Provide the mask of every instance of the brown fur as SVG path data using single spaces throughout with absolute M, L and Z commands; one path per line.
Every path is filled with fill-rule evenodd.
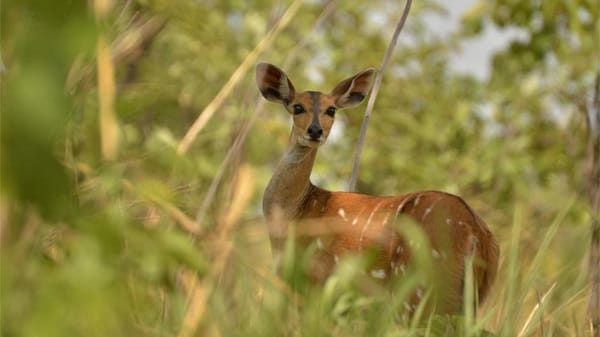
M 356 193 L 332 192 L 314 186 L 309 179 L 319 145 L 324 143 L 335 119 L 324 112 L 330 107 L 345 108 L 359 104 L 368 92 L 374 72 L 371 68 L 339 83 L 331 93 L 316 95 L 306 92 L 297 93 L 287 75 L 273 65 L 263 63 L 257 66 L 257 83 L 265 98 L 282 104 L 293 115 L 293 125 L 288 148 L 284 157 L 278 165 L 266 189 L 263 200 L 263 207 L 275 252 L 282 250 L 282 240 L 287 234 L 287 224 L 292 221 L 296 222 L 299 235 L 319 240 L 320 247 L 310 272 L 313 279 L 321 282 L 332 272 L 339 258 L 349 254 L 375 249 L 378 257 L 372 267 L 377 278 L 392 279 L 411 261 L 411 248 L 396 230 L 403 216 L 408 217 L 421 228 L 429 240 L 434 268 L 444 271 L 441 275 L 443 292 L 438 299 L 438 310 L 453 313 L 461 311 L 463 299 L 465 257 L 473 255 L 474 259 L 474 273 L 478 299 L 481 303 L 488 293 L 495 277 L 498 263 L 499 249 L 496 241 L 486 225 L 461 198 L 444 192 L 426 191 L 396 196 L 380 197 Z M 312 125 L 320 126 L 324 132 L 318 141 L 307 139 L 307 130 Z M 294 107 L 299 103 L 306 112 L 294 115 Z M 411 301 L 414 308 L 419 296 L 414 296 Z M 313 114 L 315 105 L 320 110 Z M 313 102 L 316 96 L 320 102 Z

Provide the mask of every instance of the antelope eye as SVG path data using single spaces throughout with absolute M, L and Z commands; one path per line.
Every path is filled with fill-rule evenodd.
M 298 104 L 295 104 L 293 107 L 293 113 L 295 114 L 299 114 L 304 112 L 305 111 L 302 105 Z
M 336 108 L 332 106 L 330 107 L 326 110 L 326 114 L 332 117 L 334 117 L 335 116 Z

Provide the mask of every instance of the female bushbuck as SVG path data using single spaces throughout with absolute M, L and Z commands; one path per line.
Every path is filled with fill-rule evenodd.
M 381 197 L 355 193 L 327 191 L 312 184 L 309 178 L 319 146 L 325 143 L 333 123 L 336 110 L 353 107 L 359 104 L 368 93 L 375 70 L 367 69 L 341 82 L 329 94 L 313 91 L 297 92 L 287 75 L 281 70 L 271 64 L 259 63 L 256 70 L 257 85 L 265 99 L 282 104 L 294 119 L 288 147 L 266 188 L 263 199 L 263 209 L 275 253 L 281 250 L 286 235 L 288 222 L 296 222 L 296 232 L 310 233 L 319 248 L 309 272 L 310 276 L 317 281 L 322 281 L 331 273 L 341 256 L 368 250 L 377 252 L 376 262 L 369 274 L 375 278 L 389 279 L 405 271 L 404 267 L 411 258 L 411 245 L 406 243 L 396 229 L 397 218 L 403 215 L 413 220 L 427 237 L 431 247 L 431 256 L 436 268 L 447 271 L 438 283 L 442 284 L 444 295 L 438 298 L 437 309 L 451 314 L 462 311 L 466 257 L 473 257 L 474 286 L 478 300 L 483 301 L 491 286 L 496 274 L 499 251 L 497 243 L 485 224 L 460 197 L 437 191 L 426 191 L 394 196 Z M 417 290 L 418 296 L 412 296 L 411 305 L 404 305 L 413 309 L 422 292 Z

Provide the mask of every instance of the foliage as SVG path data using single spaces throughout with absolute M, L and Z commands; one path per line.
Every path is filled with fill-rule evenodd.
M 477 317 L 431 317 L 405 322 L 398 313 L 407 294 L 423 275 L 412 271 L 392 294 L 371 282 L 369 294 L 362 292 L 361 260 L 346 260 L 322 288 L 305 288 L 302 277 L 276 275 L 271 269 L 268 239 L 261 216 L 261 196 L 272 169 L 288 140 L 288 117 L 280 107 L 262 104 L 249 71 L 184 154 L 177 154 L 177 146 L 192 123 L 252 49 L 262 40 L 291 2 L 247 1 L 138 0 L 115 3 L 105 17 L 100 17 L 91 2 L 4 1 L 2 28 L 1 201 L 1 332 L 2 336 L 137 335 L 170 335 L 317 336 L 394 336 L 485 335 L 484 329 L 500 336 L 584 336 L 589 332 L 585 322 L 589 212 L 582 192 L 585 137 L 583 107 L 587 104 L 598 63 L 598 1 L 479 1 L 464 15 L 460 31 L 446 36 L 432 36 L 427 27 L 427 15 L 444 15 L 443 6 L 433 1 L 416 1 L 384 79 L 367 135 L 357 189 L 379 195 L 435 188 L 462 195 L 489 224 L 501 243 L 501 268 L 494 291 Z M 325 1 L 309 1 L 259 58 L 283 66 L 298 87 L 326 90 L 346 76 L 379 63 L 404 3 L 392 1 L 337 2 L 328 14 Z M 341 190 L 346 186 L 362 116 L 360 108 L 337 115 L 338 134 L 320 152 L 312 179 L 320 186 Z M 491 78 L 482 80 L 450 71 L 449 60 L 460 44 L 480 35 L 490 26 L 519 28 L 527 38 L 516 40 L 493 56 Z M 116 91 L 115 103 L 118 151 L 116 160 L 105 159 L 100 151 L 103 137 L 99 122 L 99 97 L 97 51 L 100 35 L 111 41 Z M 245 129 L 248 133 L 241 146 L 227 154 Z M 305 256 L 290 260 L 290 269 Z M 205 217 L 200 206 L 209 199 Z M 217 187 L 214 199 L 209 192 L 212 184 Z

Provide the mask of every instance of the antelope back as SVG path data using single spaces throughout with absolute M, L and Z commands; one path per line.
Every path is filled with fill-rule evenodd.
M 354 193 L 332 192 L 316 188 L 305 203 L 303 212 L 299 217 L 300 226 L 308 226 L 299 230 L 307 234 L 311 239 L 319 242 L 319 249 L 310 273 L 314 280 L 323 281 L 335 268 L 337 263 L 345 255 L 375 250 L 377 256 L 369 272 L 370 276 L 388 281 L 402 278 L 413 258 L 414 248 L 411 238 L 403 238 L 401 226 L 407 225 L 405 218 L 420 228 L 427 238 L 434 270 L 438 276 L 437 304 L 443 312 L 460 312 L 463 304 L 464 272 L 465 259 L 471 255 L 474 259 L 474 271 L 478 301 L 483 301 L 488 293 L 495 277 L 498 261 L 498 245 L 485 224 L 460 197 L 442 192 L 428 191 L 390 197 L 378 197 Z M 410 304 L 413 309 L 420 298 L 415 295 Z

